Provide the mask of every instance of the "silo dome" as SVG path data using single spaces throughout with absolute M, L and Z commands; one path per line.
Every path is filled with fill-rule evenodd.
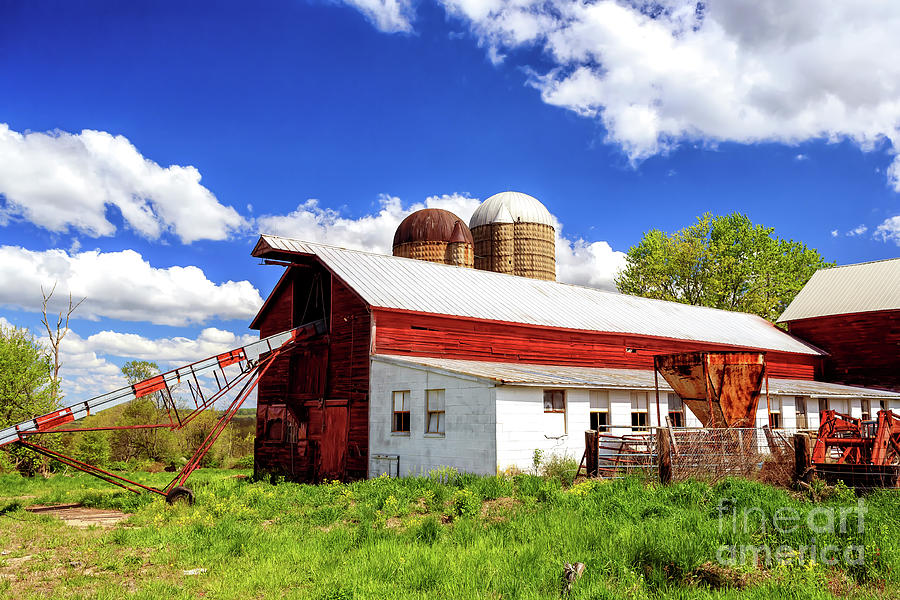
M 443 209 L 429 208 L 417 211 L 406 217 L 397 228 L 393 240 L 393 255 L 397 256 L 459 266 L 473 267 L 474 247 L 472 234 L 464 221 L 454 214 Z
M 553 227 L 553 219 L 551 214 L 541 202 L 532 196 L 521 192 L 511 191 L 505 191 L 493 195 L 488 198 L 476 209 L 471 218 L 469 225 L 470 229 L 480 226 L 498 222 L 515 222 L 536 223 Z
M 530 195 L 513 191 L 506 191 L 488 197 L 475 211 L 470 221 L 470 227 L 474 241 L 475 257 L 474 268 L 546 280 L 555 280 L 555 232 L 552 215 L 540 201 Z

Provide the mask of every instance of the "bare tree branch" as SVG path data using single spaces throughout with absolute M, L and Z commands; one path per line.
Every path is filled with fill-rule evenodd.
M 55 281 L 48 294 L 41 285 L 42 300 L 42 322 L 47 332 L 51 348 L 53 361 L 52 374 L 53 385 L 58 388 L 59 380 L 59 372 L 61 365 L 59 356 L 61 343 L 69 331 L 69 322 L 71 315 L 87 298 L 83 298 L 77 302 L 73 302 L 73 296 L 69 292 L 68 307 L 57 314 L 55 320 L 55 325 L 51 326 L 50 319 L 48 315 L 48 306 L 57 286 Z

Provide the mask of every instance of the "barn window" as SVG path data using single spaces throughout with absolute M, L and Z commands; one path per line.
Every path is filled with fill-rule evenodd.
M 871 399 L 860 399 L 861 407 L 861 416 L 862 420 L 871 420 Z
M 590 393 L 590 429 L 601 432 L 607 432 L 609 429 L 609 400 L 608 391 L 602 390 L 592 390 Z
M 393 391 L 392 433 L 410 433 L 410 392 L 408 391 Z
M 544 413 L 565 413 L 565 390 L 544 390 L 543 397 Z
M 806 397 L 798 396 L 795 399 L 796 421 L 796 425 L 798 429 L 808 429 L 807 404 Z
M 672 427 L 685 427 L 685 414 L 683 400 L 675 393 L 668 393 L 668 414 Z
M 781 402 L 780 397 L 771 397 L 770 402 L 769 426 L 773 429 L 778 429 L 782 427 Z
M 445 390 L 441 389 L 435 389 L 433 390 L 426 390 L 426 433 L 443 435 L 445 432 Z
M 631 392 L 631 425 L 634 430 L 644 430 L 648 428 L 649 424 L 648 415 L 649 415 L 648 406 L 648 392 Z

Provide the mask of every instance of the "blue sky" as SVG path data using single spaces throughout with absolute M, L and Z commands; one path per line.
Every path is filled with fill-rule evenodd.
M 479 201 L 505 188 L 523 191 L 540 198 L 561 223 L 560 280 L 608 287 L 625 251 L 649 228 L 679 229 L 702 213 L 741 211 L 785 237 L 803 241 L 840 265 L 900 255 L 900 170 L 893 170 L 900 127 L 900 41 L 900 9 L 866 2 L 850 11 L 837 1 L 812 12 L 801 3 L 760 2 L 750 10 L 733 2 L 695 3 L 667 0 L 650 9 L 623 2 L 464 0 L 351 0 L 346 3 L 291 1 L 259 5 L 243 2 L 190 3 L 138 2 L 0 2 L 0 133 L 0 319 L 39 331 L 40 286 L 58 282 L 58 294 L 87 295 L 64 345 L 63 373 L 70 396 L 93 395 L 119 383 L 116 368 L 130 358 L 155 358 L 166 366 L 200 358 L 251 339 L 247 325 L 281 272 L 248 256 L 260 230 L 387 252 L 394 225 L 414 207 L 444 206 L 467 218 Z

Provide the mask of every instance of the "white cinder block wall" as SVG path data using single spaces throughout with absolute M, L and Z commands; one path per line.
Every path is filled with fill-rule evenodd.
M 376 476 L 394 466 L 375 456 L 383 455 L 398 456 L 400 476 L 423 474 L 438 467 L 451 466 L 462 472 L 493 474 L 514 467 L 521 470 L 532 469 L 534 450 L 541 449 L 545 458 L 553 454 L 580 459 L 584 450 L 584 431 L 590 427 L 590 389 L 565 389 L 566 406 L 564 415 L 544 412 L 543 397 L 544 389 L 560 389 L 554 387 L 499 385 L 475 377 L 439 373 L 424 367 L 410 367 L 372 359 L 369 412 L 369 475 Z M 610 434 L 617 435 L 631 434 L 632 390 L 605 390 L 608 395 Z M 425 392 L 430 389 L 445 389 L 445 434 L 441 436 L 425 433 Z M 410 391 L 410 433 L 406 434 L 392 433 L 391 428 L 393 391 Z M 773 396 L 773 403 L 780 406 L 782 427 L 789 430 L 797 427 L 795 396 Z M 861 413 L 861 400 L 832 399 L 825 401 L 828 408 L 859 417 Z M 819 427 L 819 398 L 807 397 L 808 428 L 815 429 Z M 649 425 L 658 426 L 655 391 L 640 390 L 647 393 Z M 760 428 L 768 423 L 768 407 L 763 393 L 758 406 L 756 422 Z M 685 406 L 685 424 L 689 427 L 700 427 L 700 421 Z M 660 413 L 663 418 L 668 414 L 668 392 L 660 392 Z M 876 415 L 880 403 L 872 400 L 872 414 Z M 900 401 L 890 401 L 889 408 L 900 409 Z
M 584 432 L 589 426 L 589 389 L 566 389 L 565 428 L 560 414 L 544 412 L 542 387 L 519 386 L 501 386 L 496 388 L 497 416 L 496 442 L 497 454 L 497 470 L 502 471 L 514 467 L 523 470 L 532 468 L 535 449 L 543 450 L 545 459 L 553 454 L 580 459 L 584 451 Z
M 445 466 L 452 466 L 463 472 L 482 474 L 495 474 L 496 458 L 494 396 L 494 385 L 472 378 L 458 377 L 372 360 L 370 375 L 369 429 L 369 475 L 375 477 L 386 470 L 386 461 L 373 458 L 378 455 L 399 455 L 399 476 L 426 474 L 429 470 Z M 445 432 L 443 436 L 425 433 L 425 393 L 427 389 L 445 389 Z M 410 390 L 410 434 L 392 433 L 392 392 Z

